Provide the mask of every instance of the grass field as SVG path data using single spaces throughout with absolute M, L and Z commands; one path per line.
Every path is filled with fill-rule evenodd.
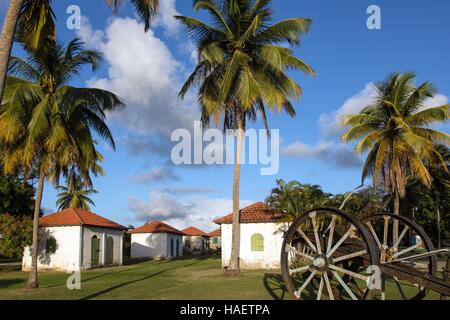
M 225 277 L 221 268 L 219 258 L 188 258 L 179 260 L 165 261 L 150 261 L 131 264 L 120 267 L 83 271 L 81 277 L 81 290 L 67 290 L 66 282 L 69 275 L 65 273 L 50 272 L 40 273 L 40 288 L 36 290 L 29 290 L 25 289 L 28 274 L 18 271 L 6 271 L 0 272 L 0 299 L 160 299 L 195 299 L 246 300 L 293 299 L 286 291 L 279 270 L 269 271 L 243 271 L 239 278 L 229 278 Z M 432 293 L 428 298 L 435 299 L 440 297 Z

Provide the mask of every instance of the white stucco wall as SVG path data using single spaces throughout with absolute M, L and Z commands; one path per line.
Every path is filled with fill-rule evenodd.
M 240 267 L 243 269 L 274 269 L 280 267 L 280 258 L 283 239 L 283 232 L 284 224 L 268 223 L 252 223 L 248 224 L 241 224 L 240 227 Z M 230 224 L 223 224 L 221 227 L 221 242 L 222 246 L 221 250 L 222 258 L 222 268 L 228 265 L 231 253 L 232 225 Z M 264 251 L 251 251 L 251 237 L 255 234 L 261 234 L 264 238 Z
M 207 239 L 203 237 L 199 236 L 183 236 L 183 246 L 185 251 L 187 252 L 201 254 L 205 253 L 207 249 Z M 189 241 L 190 246 L 187 246 L 187 241 Z
M 138 233 L 131 235 L 131 258 L 135 259 L 138 258 L 161 259 L 162 258 L 172 258 L 170 250 L 171 239 L 175 240 L 174 241 L 174 251 L 176 251 L 176 241 L 179 240 L 179 247 L 178 256 L 182 256 L 182 236 L 180 235 L 164 233 Z
M 64 271 L 65 270 L 80 270 L 80 226 L 68 226 L 66 227 L 55 227 L 41 228 L 40 231 L 38 251 L 38 270 L 44 270 L 51 269 Z M 22 267 L 24 271 L 28 271 L 31 267 L 31 252 L 30 247 L 25 247 L 22 263 Z M 53 254 L 48 254 L 46 251 L 46 240 L 51 236 L 55 238 L 57 246 L 56 252 Z
M 88 226 L 83 226 L 83 243 L 82 266 L 83 269 L 88 269 L 92 267 L 91 260 L 91 242 L 93 237 L 96 236 L 100 239 L 100 266 L 104 266 L 106 261 L 106 242 L 108 237 L 112 237 L 114 245 L 113 246 L 113 265 L 122 265 L 123 259 L 123 231 L 115 229 L 104 228 Z
M 219 250 L 221 247 L 221 237 L 219 236 L 213 236 L 215 237 L 210 237 L 209 242 L 209 249 L 214 250 Z M 213 239 L 216 238 L 217 238 L 218 243 L 214 243 Z

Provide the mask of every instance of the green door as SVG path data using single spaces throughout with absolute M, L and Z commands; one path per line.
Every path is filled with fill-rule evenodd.
M 91 265 L 92 267 L 96 267 L 100 265 L 99 264 L 100 258 L 99 260 L 100 254 L 100 240 L 98 237 L 94 236 L 93 236 L 91 240 Z
M 174 239 L 171 239 L 170 242 L 170 257 L 174 257 Z
M 106 260 L 106 265 L 111 265 L 113 264 L 114 250 L 114 241 L 112 237 L 108 237 L 107 242 Z

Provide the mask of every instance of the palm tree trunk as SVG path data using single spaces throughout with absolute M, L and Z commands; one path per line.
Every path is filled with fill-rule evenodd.
M 2 101 L 6 78 L 8 65 L 15 33 L 17 23 L 22 6 L 23 0 L 10 0 L 9 4 L 3 25 L 2 32 L 0 38 L 0 101 Z
M 42 199 L 45 179 L 45 175 L 42 171 L 39 175 L 38 187 L 37 191 L 35 204 L 34 211 L 33 230 L 32 247 L 32 261 L 27 288 L 34 289 L 39 287 L 38 281 L 37 266 L 38 250 L 39 238 L 38 240 L 39 224 L 40 210 Z
M 237 123 L 238 127 L 237 134 L 236 160 L 234 168 L 233 185 L 233 211 L 232 234 L 232 243 L 230 261 L 227 270 L 227 275 L 238 275 L 240 267 L 239 264 L 240 256 L 239 258 L 240 244 L 240 200 L 240 175 L 241 163 L 242 151 L 244 135 L 243 114 L 238 111 L 237 118 Z
M 399 215 L 400 213 L 400 198 L 399 194 L 397 190 L 395 190 L 394 193 L 394 203 L 393 214 L 395 215 Z M 394 243 L 398 238 L 399 232 L 399 221 L 396 219 L 393 224 L 393 239 Z
M 441 247 L 441 217 L 439 207 L 437 209 L 437 223 L 438 239 L 438 248 L 440 251 Z

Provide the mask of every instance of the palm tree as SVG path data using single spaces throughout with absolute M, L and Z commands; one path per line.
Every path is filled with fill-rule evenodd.
M 394 203 L 393 210 L 394 214 L 399 214 L 400 198 L 404 198 L 408 177 L 414 177 L 428 187 L 432 184 L 432 178 L 425 163 L 435 163 L 442 168 L 445 164 L 435 145 L 436 141 L 450 142 L 450 135 L 428 128 L 431 123 L 448 120 L 450 113 L 450 104 L 428 108 L 423 107 L 426 100 L 434 96 L 435 90 L 427 81 L 419 86 L 414 85 L 415 75 L 411 73 L 405 74 L 392 74 L 387 80 L 376 85 L 376 91 L 375 100 L 373 104 L 363 109 L 360 114 L 346 116 L 344 125 L 352 127 L 341 137 L 345 141 L 360 140 L 355 149 L 357 153 L 369 152 L 363 168 L 362 181 L 372 175 L 374 187 L 382 183 L 387 191 L 394 195 Z M 398 235 L 398 230 L 394 230 L 394 240 Z
M 202 121 L 206 126 L 212 117 L 216 125 L 222 117 L 224 121 L 224 127 L 236 130 L 237 142 L 233 180 L 233 224 L 231 257 L 227 270 L 227 274 L 237 274 L 239 270 L 239 246 L 240 242 L 239 223 L 239 207 L 240 167 L 244 132 L 247 120 L 256 120 L 260 114 L 267 128 L 266 107 L 280 111 L 285 111 L 293 117 L 296 113 L 289 99 L 299 99 L 302 91 L 299 85 L 285 73 L 288 69 L 300 70 L 308 74 L 314 74 L 312 68 L 294 55 L 293 51 L 282 45 L 287 44 L 296 45 L 300 44 L 300 36 L 308 31 L 312 21 L 294 17 L 271 25 L 273 14 L 270 8 L 271 0 L 224 0 L 220 2 L 212 0 L 194 0 L 194 10 L 206 10 L 212 18 L 212 25 L 191 17 L 179 16 L 175 17 L 183 23 L 192 39 L 197 43 L 198 63 L 193 73 L 189 76 L 180 92 L 182 98 L 192 86 L 198 86 L 198 97 L 202 112 Z
M 71 80 L 77 77 L 84 65 L 91 65 L 94 71 L 101 59 L 99 52 L 83 50 L 83 44 L 76 38 L 66 46 L 49 39 L 44 49 L 29 52 L 26 61 L 12 56 L 9 70 L 11 75 L 7 79 L 4 99 L 0 109 L 0 130 L 1 158 L 5 173 L 11 172 L 18 168 L 36 169 L 39 177 L 34 212 L 34 221 L 32 255 L 32 267 L 28 284 L 30 288 L 38 288 L 37 273 L 37 252 L 39 215 L 45 179 L 51 180 L 57 185 L 61 174 L 66 174 L 70 168 L 76 167 L 83 177 L 88 177 L 89 172 L 95 170 L 100 159 L 95 147 L 95 142 L 92 135 L 94 131 L 114 148 L 115 144 L 111 133 L 105 122 L 107 113 L 116 110 L 123 105 L 120 99 L 111 92 L 92 88 L 77 88 L 67 84 Z M 86 178 L 85 182 L 89 183 L 90 179 Z
M 304 212 L 304 205 L 301 198 L 301 191 L 302 186 L 300 182 L 294 180 L 287 183 L 282 179 L 279 179 L 276 181 L 277 187 L 272 189 L 270 195 L 266 199 L 266 203 L 270 205 L 273 209 L 282 211 L 288 214 L 288 220 L 293 220 L 297 217 Z
M 90 205 L 95 206 L 95 204 L 92 199 L 90 199 L 88 195 L 98 193 L 97 191 L 91 188 L 87 188 L 85 184 L 81 178 L 73 171 L 66 180 L 66 186 L 59 186 L 58 189 L 60 190 L 56 204 L 58 206 L 58 210 L 61 210 L 69 208 L 79 208 L 85 210 L 90 210 Z
M 0 39 L 0 101 L 2 100 L 10 55 L 15 33 L 19 41 L 23 44 L 26 49 L 35 51 L 42 47 L 44 42 L 49 38 L 55 39 L 56 33 L 56 29 L 54 21 L 55 17 L 51 7 L 51 0 L 10 0 L 4 22 Z M 147 32 L 150 26 L 151 21 L 157 13 L 159 5 L 159 0 L 130 0 L 137 14 L 145 22 L 145 31 Z M 116 12 L 118 8 L 122 5 L 123 0 L 105 0 L 108 5 Z

